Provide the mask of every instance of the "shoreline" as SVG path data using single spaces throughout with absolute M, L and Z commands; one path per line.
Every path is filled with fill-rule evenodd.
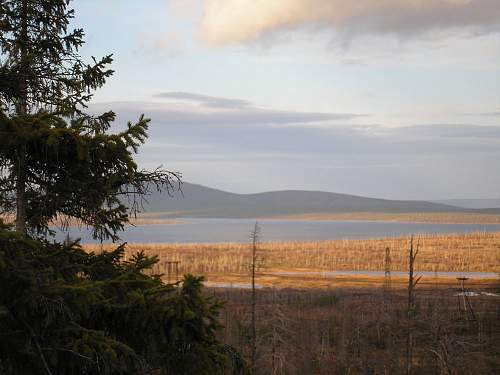
M 346 213 L 317 213 L 265 216 L 253 218 L 251 217 L 198 217 L 174 216 L 176 212 L 145 212 L 137 215 L 136 219 L 131 216 L 129 225 L 137 226 L 158 225 L 171 225 L 188 224 L 190 220 L 255 220 L 264 222 L 267 221 L 295 221 L 318 222 L 324 221 L 341 222 L 407 223 L 412 224 L 466 224 L 489 225 L 500 225 L 500 214 L 451 213 L 444 212 L 426 213 L 413 212 L 403 213 L 354 212 Z M 0 219 L 3 219 L 5 223 L 12 223 L 15 219 L 9 215 L 2 215 Z M 56 226 L 64 219 L 56 219 L 54 226 Z M 75 227 L 79 226 L 71 223 L 69 227 Z
M 261 221 L 270 220 L 292 220 L 315 221 L 335 221 L 358 222 L 379 222 L 402 223 L 427 224 L 483 224 L 488 225 L 500 224 L 500 215 L 496 214 L 449 213 L 444 213 L 440 212 L 432 213 L 387 213 L 365 212 L 354 212 L 352 213 L 326 214 L 307 214 L 289 215 L 259 218 Z
M 175 216 L 175 212 L 149 212 L 138 215 L 138 219 L 147 221 L 150 220 L 156 224 L 175 222 L 185 223 L 190 220 L 244 220 L 271 221 L 275 220 L 292 221 L 308 221 L 312 222 L 323 221 L 350 222 L 377 222 L 400 223 L 429 224 L 500 224 L 500 214 L 453 213 L 445 212 L 424 213 L 420 212 L 390 213 L 366 212 L 361 212 L 338 213 L 314 213 L 268 216 L 246 217 L 201 217 Z

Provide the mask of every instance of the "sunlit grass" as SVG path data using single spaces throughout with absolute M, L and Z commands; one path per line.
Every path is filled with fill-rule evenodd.
M 392 270 L 407 270 L 408 237 L 386 239 L 317 241 L 307 242 L 277 242 L 261 243 L 258 248 L 265 268 L 298 268 L 320 270 L 384 270 L 385 248 L 391 248 Z M 500 272 L 500 232 L 492 233 L 479 233 L 444 235 L 433 235 L 419 236 L 414 241 L 419 244 L 420 251 L 416 263 L 416 271 Z M 128 244 L 126 248 L 127 256 L 141 250 L 151 255 L 158 255 L 161 261 L 156 271 L 163 272 L 165 261 L 180 261 L 179 273 L 189 272 L 199 274 L 240 274 L 247 273 L 250 260 L 250 248 L 248 244 L 240 243 L 148 243 L 146 244 Z M 84 245 L 90 251 L 100 251 L 104 249 L 111 249 L 111 245 Z

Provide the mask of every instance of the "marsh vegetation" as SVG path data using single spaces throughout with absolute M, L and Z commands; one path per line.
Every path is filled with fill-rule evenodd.
M 337 270 L 359 270 L 380 271 L 384 270 L 385 248 L 391 248 L 392 270 L 408 270 L 408 237 L 383 239 L 319 241 L 307 242 L 264 242 L 259 245 L 261 254 L 265 259 L 265 266 L 261 271 L 261 275 L 271 270 L 282 270 L 291 269 L 332 271 Z M 500 272 L 500 232 L 490 233 L 478 232 L 465 234 L 418 236 L 420 251 L 415 264 L 415 271 Z M 150 254 L 158 255 L 160 261 L 155 271 L 166 274 L 166 269 L 162 268 L 164 261 L 180 261 L 180 274 L 189 272 L 206 276 L 229 275 L 247 275 L 251 254 L 247 243 L 146 243 L 144 244 L 127 244 L 126 249 L 127 253 L 132 254 L 140 250 Z M 84 247 L 89 251 L 100 251 L 112 248 L 112 245 L 92 245 L 88 244 Z
M 208 281 L 205 293 L 226 302 L 219 318 L 224 328 L 219 334 L 221 341 L 237 350 L 255 374 L 493 374 L 500 366 L 498 348 L 500 344 L 500 285 L 497 277 L 467 280 L 467 299 L 461 292 L 461 286 L 454 276 L 442 277 L 426 274 L 419 280 L 419 271 L 494 272 L 500 272 L 500 233 L 475 233 L 417 237 L 418 255 L 414 259 L 411 293 L 408 282 L 409 256 L 409 238 L 304 242 L 278 242 L 258 244 L 258 266 L 255 272 L 255 244 L 229 243 L 207 244 L 129 244 L 126 251 L 132 253 L 139 249 L 158 256 L 160 261 L 154 270 L 170 280 L 185 272 L 204 274 Z M 386 276 L 374 276 L 365 271 L 386 269 L 386 252 L 390 247 L 391 269 L 405 272 L 397 273 L 388 280 Z M 360 270 L 360 274 L 347 274 L 324 279 L 318 270 Z M 169 264 L 172 260 L 179 261 L 175 276 Z M 102 251 L 102 247 L 87 244 L 87 251 Z M 252 288 L 254 275 L 256 288 Z

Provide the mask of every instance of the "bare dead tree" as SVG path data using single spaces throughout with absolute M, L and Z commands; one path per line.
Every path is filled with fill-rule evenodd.
M 392 266 L 391 257 L 391 251 L 389 247 L 386 247 L 385 252 L 384 266 L 385 266 L 384 288 L 384 302 L 390 301 L 391 299 L 392 284 L 391 281 L 391 270 Z
M 407 311 L 407 320 L 406 351 L 406 374 L 409 375 L 411 374 L 412 365 L 413 349 L 413 329 L 414 311 L 415 299 L 414 292 L 417 285 L 421 278 L 421 276 L 415 278 L 414 273 L 414 268 L 415 260 L 418 254 L 419 250 L 419 241 L 414 249 L 414 239 L 412 235 L 410 239 L 409 251 L 408 288 Z
M 290 320 L 287 316 L 281 305 L 277 300 L 276 290 L 273 290 L 272 304 L 270 307 L 270 312 L 268 321 L 266 322 L 270 328 L 266 339 L 269 343 L 271 347 L 270 353 L 268 355 L 270 362 L 270 375 L 281 375 L 285 373 L 285 366 L 288 365 L 285 349 L 288 341 L 290 340 L 292 333 L 288 327 Z
M 428 349 L 436 357 L 440 371 L 440 375 L 453 375 L 450 366 L 448 345 L 448 335 L 445 329 L 440 328 L 438 334 L 438 341 L 436 349 Z
M 252 246 L 251 251 L 252 251 L 251 260 L 251 323 L 251 369 L 252 373 L 255 373 L 256 367 L 256 342 L 257 338 L 256 325 L 256 289 L 255 280 L 256 272 L 258 265 L 258 255 L 257 253 L 260 236 L 260 227 L 257 221 L 256 221 L 252 230 L 250 236 L 252 242 Z

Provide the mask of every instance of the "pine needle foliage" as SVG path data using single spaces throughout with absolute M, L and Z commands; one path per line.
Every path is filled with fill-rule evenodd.
M 66 115 L 84 114 L 82 110 L 92 98 L 92 91 L 102 86 L 114 72 L 108 67 L 112 60 L 112 55 L 107 55 L 99 59 L 93 58 L 91 62 L 84 62 L 78 54 L 79 49 L 84 43 L 84 31 L 80 28 L 70 30 L 70 24 L 75 15 L 74 10 L 68 7 L 70 0 L 1 0 L 0 5 L 0 46 L 2 53 L 0 69 L 0 102 L 8 109 L 18 112 L 35 112 L 41 109 Z M 101 119 L 104 126 L 109 125 L 109 113 Z
M 69 30 L 74 13 L 69 7 L 70 0 L 0 0 L 0 213 L 15 217 L 15 228 L 5 225 L 0 218 L 0 375 L 38 375 L 215 374 L 223 372 L 226 350 L 217 340 L 219 302 L 202 294 L 202 279 L 189 275 L 177 284 L 164 284 L 160 275 L 151 275 L 151 268 L 159 259 L 139 253 L 129 259 L 124 258 L 124 243 L 113 251 L 96 254 L 84 252 L 78 241 L 55 242 L 47 239 L 54 221 L 62 224 L 62 229 L 75 222 L 91 228 L 96 239 L 117 241 L 129 218 L 142 208 L 143 201 L 153 189 L 171 191 L 180 185 L 180 175 L 160 168 L 150 171 L 139 169 L 134 157 L 146 140 L 149 120 L 141 115 L 137 122 L 129 122 L 122 131 L 110 132 L 115 116 L 112 110 L 96 117 L 85 112 L 94 90 L 102 86 L 111 74 L 111 55 L 85 63 L 77 52 L 83 43 L 83 29 Z
M 153 189 L 171 191 L 179 187 L 181 175 L 158 168 L 152 171 L 140 170 L 134 161 L 134 156 L 146 139 L 149 120 L 142 115 L 136 122 L 129 122 L 123 131 L 112 134 L 108 131 L 116 117 L 112 110 L 97 116 L 87 114 L 85 110 L 95 90 L 101 87 L 113 73 L 109 67 L 113 60 L 111 54 L 99 59 L 93 58 L 91 63 L 84 62 L 78 52 L 84 41 L 83 29 L 69 30 L 75 12 L 69 8 L 70 0 L 2 0 L 0 4 L 0 196 L 1 210 L 16 217 L 16 229 L 21 232 L 34 234 L 47 232 L 51 221 L 72 219 L 92 228 L 95 238 L 118 240 L 117 234 L 127 222 L 129 214 L 135 214 L 141 207 L 144 197 Z
M 124 244 L 111 252 L 97 254 L 84 252 L 77 242 L 58 244 L 28 238 L 17 232 L 8 230 L 4 226 L 0 233 L 0 374 L 218 374 L 225 360 L 222 346 L 217 341 L 219 302 L 201 295 L 202 279 L 187 274 L 180 285 L 165 285 L 159 276 L 150 276 L 145 273 L 158 260 L 139 253 L 126 262 L 123 258 Z
M 41 113 L 10 117 L 0 112 L 0 171 L 4 170 L 4 176 L 0 175 L 0 202 L 5 213 L 14 213 L 16 202 L 17 160 L 21 149 L 25 150 L 24 165 L 26 173 L 25 197 L 27 202 L 25 219 L 28 228 L 33 234 L 49 232 L 49 224 L 57 219 L 64 230 L 67 226 L 70 219 L 74 218 L 80 223 L 91 227 L 95 238 L 118 240 L 118 233 L 128 221 L 130 211 L 135 212 L 141 208 L 141 198 L 148 194 L 151 189 L 173 189 L 178 175 L 159 169 L 152 171 L 140 170 L 134 160 L 135 152 L 147 137 L 148 120 L 142 116 L 137 124 L 129 124 L 124 131 L 114 134 L 103 133 L 89 134 L 81 120 L 76 120 L 69 123 L 59 116 L 49 113 Z

